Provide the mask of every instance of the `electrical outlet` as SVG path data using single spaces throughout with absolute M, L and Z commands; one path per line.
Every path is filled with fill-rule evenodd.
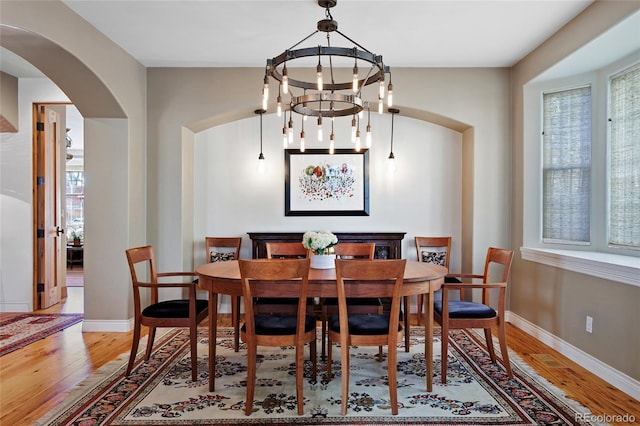
M 592 333 L 593 329 L 593 318 L 590 316 L 586 316 L 586 332 L 591 333 Z

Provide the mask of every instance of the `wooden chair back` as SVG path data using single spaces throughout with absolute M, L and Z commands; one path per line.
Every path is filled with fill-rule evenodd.
M 401 301 L 400 296 L 406 263 L 406 259 L 384 260 L 373 260 L 366 262 L 351 262 L 345 259 L 336 259 L 336 280 L 340 318 L 346 321 L 348 312 L 347 307 L 347 297 L 392 297 L 390 318 L 398 325 Z M 360 289 L 356 295 L 345 287 L 356 284 Z M 394 289 L 389 289 L 391 284 Z
M 239 263 L 245 307 L 245 318 L 248 335 L 256 335 L 253 328 L 254 298 L 278 298 L 286 294 L 302 302 L 298 302 L 298 313 L 299 321 L 303 321 L 306 314 L 307 306 L 306 300 L 308 288 L 308 277 L 310 266 L 310 259 L 283 259 L 276 261 L 269 259 L 256 259 L 252 260 L 240 260 Z M 279 281 L 291 281 L 287 284 L 275 282 Z
M 158 287 L 150 284 L 158 282 L 158 275 L 156 267 L 154 253 L 151 245 L 127 249 L 126 253 L 133 286 L 134 300 L 134 308 L 138 316 L 142 308 L 141 307 L 140 287 L 146 287 L 150 288 L 150 303 L 154 304 L 158 302 Z M 140 278 L 140 276 L 145 277 L 145 273 L 147 282 Z
M 485 264 L 482 281 L 487 284 L 498 282 L 507 284 L 514 254 L 512 250 L 503 249 L 499 248 L 489 247 L 486 255 Z M 484 288 L 482 292 L 482 303 L 489 305 L 489 288 Z M 499 309 L 501 313 L 504 313 L 504 305 L 506 302 L 506 289 L 500 296 L 499 305 L 503 305 Z M 496 273 L 501 278 L 497 279 L 493 279 Z
M 309 258 L 309 250 L 303 246 L 301 242 L 266 242 L 267 259 L 284 258 Z
M 205 248 L 207 256 L 207 262 L 210 263 L 215 261 L 228 260 L 238 260 L 240 255 L 240 250 L 242 238 L 238 237 L 205 237 Z
M 207 263 L 222 261 L 238 260 L 240 256 L 240 250 L 242 238 L 238 237 L 205 237 L 205 250 L 207 258 Z M 239 352 L 239 344 L 240 300 L 240 296 L 231 296 L 231 305 L 232 325 L 234 329 L 234 351 Z
M 449 269 L 451 246 L 451 237 L 415 237 L 415 242 L 418 261 L 423 262 L 427 261 L 428 254 L 432 253 L 443 252 L 445 253 L 444 262 L 443 266 Z
M 365 259 L 374 259 L 375 255 L 375 243 L 340 243 L 333 247 L 335 253 L 338 258 Z

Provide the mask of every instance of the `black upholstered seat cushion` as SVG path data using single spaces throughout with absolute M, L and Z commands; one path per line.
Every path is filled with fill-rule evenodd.
M 387 334 L 389 330 L 389 315 L 371 314 L 363 314 L 359 315 L 348 315 L 348 321 L 349 333 L 355 335 L 376 335 Z M 338 314 L 329 318 L 328 323 L 329 330 L 336 332 L 340 332 L 340 323 Z M 402 331 L 402 326 L 398 325 L 398 331 Z
M 263 314 L 254 315 L 255 331 L 257 335 L 293 335 L 296 333 L 297 317 L 293 315 Z M 315 329 L 315 318 L 310 315 L 306 315 L 305 322 L 305 332 L 307 332 Z M 246 333 L 246 324 L 243 324 L 242 331 Z
M 449 301 L 449 318 L 494 318 L 497 314 L 495 310 L 489 306 L 480 303 L 464 301 Z M 438 314 L 442 314 L 442 302 L 437 300 L 434 304 L 434 309 Z
M 155 318 L 185 318 L 189 317 L 189 300 L 170 300 L 168 301 L 163 301 L 146 307 L 142 312 L 143 316 Z M 199 313 L 208 308 L 208 300 L 198 300 L 196 302 L 196 312 Z

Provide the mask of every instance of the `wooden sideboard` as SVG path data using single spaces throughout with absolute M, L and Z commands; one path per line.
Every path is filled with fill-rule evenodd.
M 375 257 L 381 259 L 398 259 L 402 258 L 402 240 L 407 232 L 333 232 L 337 237 L 339 242 L 363 242 L 376 244 Z M 266 242 L 302 242 L 302 237 L 305 232 L 249 232 L 247 233 L 252 241 L 252 258 L 266 258 Z

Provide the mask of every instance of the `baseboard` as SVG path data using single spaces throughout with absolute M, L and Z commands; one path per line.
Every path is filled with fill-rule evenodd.
M 512 312 L 507 312 L 505 316 L 506 320 L 530 335 L 539 340 L 594 374 L 634 398 L 640 401 L 640 381 L 637 380 L 615 369 L 576 347 Z
M 130 332 L 133 328 L 133 319 L 125 320 L 90 320 L 84 319 L 83 322 L 82 332 Z
M 10 302 L 0 302 L 0 312 L 21 312 L 28 313 L 32 312 L 31 306 L 26 303 L 14 302 L 16 303 Z

